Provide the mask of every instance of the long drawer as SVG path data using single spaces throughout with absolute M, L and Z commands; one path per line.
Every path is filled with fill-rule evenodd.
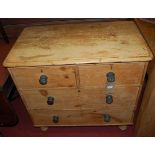
M 34 124 L 34 126 L 86 126 L 111 125 L 121 125 L 132 124 L 133 114 L 133 109 L 129 108 L 131 107 L 127 107 L 122 110 L 116 108 L 116 109 L 111 110 L 111 109 L 91 110 L 78 111 L 78 110 L 64 110 L 55 111 L 47 109 L 33 110 L 29 111 Z
M 111 94 L 107 94 L 105 90 L 100 88 L 96 88 L 82 89 L 79 92 L 78 90 L 73 88 L 63 89 L 45 89 L 25 90 L 21 90 L 20 93 L 26 102 L 24 103 L 26 104 L 28 109 L 42 109 L 63 110 L 71 110 L 92 109 L 98 109 L 102 108 L 104 109 L 105 107 L 110 108 L 117 107 L 121 109 L 123 107 L 129 106 L 133 107 L 136 105 L 136 101 L 139 89 L 139 87 L 135 87 L 130 86 L 126 87 L 115 87 L 112 93 Z

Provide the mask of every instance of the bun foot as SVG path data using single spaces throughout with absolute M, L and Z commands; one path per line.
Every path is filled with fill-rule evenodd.
M 127 130 L 127 126 L 126 125 L 122 125 L 117 127 L 119 128 L 119 129 L 123 131 Z
M 41 131 L 47 131 L 48 129 L 48 127 L 42 126 L 44 127 L 40 127 Z

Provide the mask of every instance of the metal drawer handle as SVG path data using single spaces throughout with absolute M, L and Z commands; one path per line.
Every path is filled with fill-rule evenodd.
M 115 80 L 115 73 L 111 72 L 109 72 L 105 75 L 107 76 L 107 81 L 110 82 L 114 82 Z
M 39 81 L 40 84 L 42 85 L 46 85 L 47 83 L 47 79 L 49 78 L 45 75 L 41 75 Z
M 54 103 L 54 97 L 50 96 L 48 96 L 47 101 L 48 106 L 49 105 L 53 105 Z
M 108 114 L 103 114 L 104 123 L 105 122 L 110 122 L 111 120 L 111 116 Z
M 106 102 L 107 104 L 111 104 L 113 101 L 113 96 L 111 95 L 107 95 L 106 98 Z
M 54 123 L 58 123 L 59 121 L 59 116 L 55 115 L 53 117 L 53 121 Z

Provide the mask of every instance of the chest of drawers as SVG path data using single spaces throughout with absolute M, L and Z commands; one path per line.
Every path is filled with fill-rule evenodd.
M 40 127 L 47 126 L 92 126 L 115 125 L 128 125 L 133 123 L 134 114 L 146 71 L 148 63 L 152 58 L 152 54 L 136 26 L 132 21 L 117 21 L 113 22 L 102 22 L 55 25 L 41 26 L 37 26 L 25 28 L 18 39 L 4 62 L 4 66 L 7 67 L 13 79 L 20 94 L 24 104 L 32 119 L 34 126 Z

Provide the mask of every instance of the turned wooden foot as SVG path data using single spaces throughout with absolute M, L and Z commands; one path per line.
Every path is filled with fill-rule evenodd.
M 118 126 L 120 130 L 124 131 L 128 128 L 127 127 L 126 125 L 120 125 L 122 126 Z
M 44 126 L 39 128 L 42 130 L 40 131 L 47 131 L 48 129 L 48 127 Z

